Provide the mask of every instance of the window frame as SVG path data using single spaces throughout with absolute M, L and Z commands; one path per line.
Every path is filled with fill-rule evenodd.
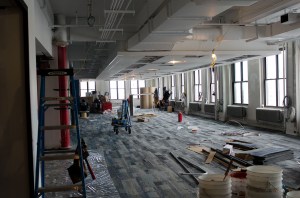
M 282 97 L 283 99 L 286 94 L 286 56 L 285 50 L 282 50 L 280 54 L 274 55 L 271 56 L 275 56 L 276 61 L 275 65 L 276 69 L 276 77 L 274 78 L 267 78 L 267 57 L 264 57 L 264 69 L 263 67 L 264 75 L 264 106 L 267 107 L 271 107 L 280 108 L 284 106 L 282 101 L 282 104 L 279 104 L 279 81 L 282 80 L 283 80 L 284 85 L 283 90 L 284 88 L 283 92 L 284 92 Z M 275 92 L 276 100 L 276 104 L 275 106 L 269 105 L 267 105 L 267 81 L 275 81 L 275 88 L 276 94 Z M 283 65 L 283 77 L 279 77 L 279 56 L 282 55 Z
M 245 73 L 244 69 L 244 65 L 246 61 L 247 61 L 247 75 L 249 70 L 248 63 L 248 61 L 246 59 L 245 61 L 237 62 L 233 64 L 232 65 L 232 77 L 233 75 L 232 84 L 233 100 L 233 104 L 238 105 L 249 105 L 249 94 L 248 95 L 248 100 L 247 104 L 244 100 L 243 89 L 243 83 L 247 83 L 247 86 L 249 86 L 249 80 L 248 76 L 246 81 L 244 78 L 244 73 Z M 239 84 L 240 89 L 240 103 L 235 101 L 235 93 L 236 95 L 235 89 L 235 85 L 238 84 Z M 240 80 L 236 80 L 236 74 L 237 76 L 235 69 L 236 63 L 239 63 L 240 69 Z M 249 89 L 248 88 L 248 93 L 249 93 Z
M 181 94 L 185 92 L 185 73 L 181 73 L 180 77 L 181 76 L 180 78 L 181 86 Z
M 133 97 L 133 98 L 138 99 L 140 98 L 140 94 L 139 96 L 140 92 L 140 88 L 141 88 L 146 87 L 145 82 L 146 84 L 145 80 L 130 80 L 130 92 L 132 95 L 132 90 L 135 89 L 138 91 L 136 93 L 139 95 L 136 95 L 136 98 L 134 94 Z M 137 88 L 132 88 L 132 81 L 137 81 Z M 144 81 L 144 85 L 145 86 L 141 87 L 140 82 L 140 81 Z
M 213 69 L 211 68 L 209 68 L 210 80 L 210 103 L 215 103 L 216 99 L 215 95 L 213 95 L 212 88 L 212 86 L 215 94 L 215 83 L 216 83 Z M 214 96 L 214 100 L 213 102 L 213 98 Z
M 85 90 L 86 92 L 84 93 L 88 93 L 92 91 L 96 91 L 96 81 L 90 80 L 82 80 L 82 82 L 81 80 L 79 84 L 80 84 L 79 90 L 80 88 L 79 93 L 80 91 L 80 97 L 86 97 L 86 95 L 82 96 L 82 91 Z M 80 87 L 82 87 L 81 83 L 83 82 L 86 82 L 87 86 L 87 89 L 83 89 Z M 89 83 L 92 82 L 93 82 L 95 86 L 95 88 L 94 89 L 90 88 Z
M 200 97 L 200 100 L 199 97 L 200 89 L 202 94 L 202 82 L 201 73 L 202 73 L 200 69 L 199 70 L 195 70 L 193 73 L 194 81 L 194 101 L 197 102 L 201 102 L 203 101 L 203 97 Z M 198 82 L 196 82 L 196 72 L 198 75 Z M 196 93 L 195 89 L 196 90 L 197 87 L 197 93 Z
M 175 98 L 176 93 L 175 82 L 175 75 L 171 75 L 171 89 L 172 93 L 171 96 L 171 100 L 174 100 Z
M 109 81 L 109 87 L 110 93 L 112 92 L 111 91 L 112 89 L 116 89 L 117 90 L 116 94 L 117 92 L 117 98 L 115 99 L 116 98 L 112 99 L 111 96 L 113 94 L 111 94 L 110 95 L 110 99 L 113 100 L 122 100 L 126 98 L 126 95 L 125 90 L 126 92 L 125 87 L 125 81 L 123 81 L 124 87 L 125 88 L 119 88 L 119 82 L 121 81 L 115 80 L 116 84 L 116 88 L 112 88 L 111 87 L 111 83 L 110 82 L 112 81 Z M 119 90 L 120 90 L 123 89 L 124 91 L 124 98 L 120 98 L 119 95 Z

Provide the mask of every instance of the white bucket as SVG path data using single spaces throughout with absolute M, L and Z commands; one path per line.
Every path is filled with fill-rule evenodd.
M 252 166 L 247 168 L 247 186 L 248 186 L 268 191 L 274 192 L 279 190 L 282 189 L 282 170 L 280 167 L 274 166 Z
M 282 176 L 282 169 L 279 167 L 275 166 L 271 166 L 257 165 L 258 166 L 253 166 L 247 167 L 247 175 L 255 176 L 260 177 L 273 177 L 277 178 Z
M 231 197 L 231 179 L 230 177 L 226 177 L 224 181 L 224 175 L 218 174 L 205 174 L 198 177 L 199 183 L 199 196 L 202 198 L 207 198 L 205 197 L 214 198 L 224 198 Z
M 246 192 L 246 197 L 249 198 L 282 198 L 283 196 L 283 190 L 281 189 L 278 191 L 271 192 L 267 191 L 263 191 L 262 189 L 249 188 L 247 185 Z
M 286 198 L 300 198 L 300 191 L 291 191 L 287 193 Z

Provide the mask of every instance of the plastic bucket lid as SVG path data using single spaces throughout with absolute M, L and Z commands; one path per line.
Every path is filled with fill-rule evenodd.
M 288 191 L 286 198 L 300 198 L 300 191 L 290 191 L 289 193 Z
M 202 184 L 206 185 L 204 184 L 212 185 L 210 184 L 217 185 L 226 185 L 230 183 L 231 183 L 231 179 L 230 177 L 226 177 L 224 181 L 224 175 L 220 174 L 204 174 L 198 177 L 199 183 L 200 184 Z
M 277 166 L 273 166 L 257 165 L 258 166 L 253 166 L 247 167 L 247 175 L 250 175 L 264 177 L 275 177 L 282 176 L 282 170 L 281 168 Z
M 249 179 L 253 181 L 263 182 L 267 182 L 269 181 L 274 182 L 278 182 L 282 181 L 283 178 L 281 177 L 261 177 L 255 176 L 257 177 L 251 176 L 248 175 L 247 178 L 248 181 Z

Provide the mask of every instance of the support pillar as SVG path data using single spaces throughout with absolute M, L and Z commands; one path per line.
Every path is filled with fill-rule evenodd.
M 66 47 L 64 46 L 58 46 L 58 69 L 66 69 L 68 68 L 67 63 L 67 58 Z M 62 97 L 68 97 L 68 76 L 59 76 L 59 96 Z M 63 148 L 67 148 L 71 147 L 70 144 L 70 130 L 68 129 L 62 129 L 61 132 L 61 147 Z M 61 109 L 60 112 L 60 124 L 63 125 L 69 125 L 70 123 L 70 119 L 69 110 L 67 109 Z M 67 101 L 61 101 L 61 103 L 67 103 Z

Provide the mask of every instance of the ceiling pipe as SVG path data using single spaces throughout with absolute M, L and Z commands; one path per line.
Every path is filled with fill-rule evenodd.
M 105 15 L 106 14 L 110 13 L 123 14 L 133 14 L 134 15 L 135 14 L 135 10 L 104 10 Z

